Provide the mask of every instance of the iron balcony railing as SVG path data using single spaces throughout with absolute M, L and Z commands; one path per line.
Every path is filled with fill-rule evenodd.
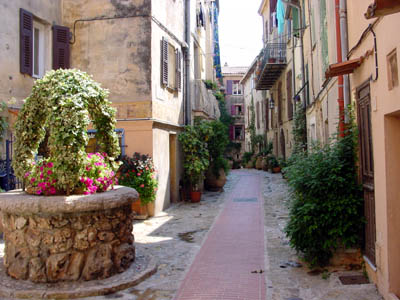
M 269 89 L 280 75 L 282 71 L 286 65 L 286 43 L 268 43 L 262 50 L 259 55 L 258 58 L 256 73 L 257 77 L 257 89 Z

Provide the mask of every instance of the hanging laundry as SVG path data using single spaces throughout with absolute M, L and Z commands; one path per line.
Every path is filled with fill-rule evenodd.
M 277 12 L 278 28 L 278 34 L 282 34 L 284 30 L 285 14 L 285 8 L 283 3 L 282 0 L 278 0 L 277 2 L 277 6 L 276 8 Z

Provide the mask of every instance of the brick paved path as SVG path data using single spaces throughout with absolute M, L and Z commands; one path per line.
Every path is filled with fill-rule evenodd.
M 177 293 L 176 300 L 200 300 L 204 299 L 215 300 L 229 299 L 242 300 L 265 300 L 265 294 L 264 253 L 264 234 L 263 203 L 260 191 L 261 179 L 258 174 L 239 171 L 239 179 L 232 191 L 226 198 L 225 206 L 215 222 L 206 239 L 189 270 L 180 288 Z

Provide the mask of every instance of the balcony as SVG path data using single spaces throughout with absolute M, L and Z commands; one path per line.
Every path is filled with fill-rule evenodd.
M 274 84 L 279 77 L 286 66 L 286 43 L 269 43 L 261 52 L 259 56 L 257 66 L 256 73 L 257 77 L 256 88 L 258 90 L 267 90 L 271 89 Z

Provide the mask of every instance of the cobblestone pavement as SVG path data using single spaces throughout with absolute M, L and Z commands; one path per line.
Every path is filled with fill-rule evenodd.
M 340 272 L 333 272 L 311 276 L 305 266 L 299 267 L 299 260 L 294 251 L 290 248 L 283 232 L 288 216 L 287 204 L 289 197 L 286 183 L 279 174 L 271 174 L 260 170 L 233 170 L 228 177 L 224 193 L 216 193 L 206 192 L 199 204 L 183 203 L 176 204 L 161 214 L 146 221 L 138 221 L 134 226 L 134 233 L 137 247 L 142 251 L 155 257 L 158 262 L 158 269 L 157 273 L 135 287 L 113 294 L 105 296 L 85 298 L 86 299 L 115 299 L 150 300 L 169 300 L 173 299 L 192 262 L 199 251 L 204 240 L 214 221 L 224 206 L 225 196 L 229 194 L 236 185 L 240 177 L 247 174 L 260 176 L 262 184 L 261 190 L 265 203 L 264 207 L 265 237 L 265 278 L 267 286 L 267 294 L 266 299 L 271 300 L 381 300 L 373 284 L 342 286 L 338 278 Z M 0 257 L 4 246 L 0 239 Z

